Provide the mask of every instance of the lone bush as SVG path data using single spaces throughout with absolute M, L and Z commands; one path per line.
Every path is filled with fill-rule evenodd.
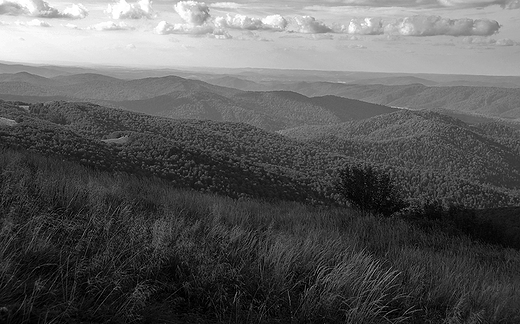
M 339 171 L 339 180 L 336 186 L 337 191 L 343 198 L 349 202 L 352 207 L 362 212 L 363 214 L 370 213 L 387 217 L 408 206 L 402 199 L 399 191 L 392 182 L 388 174 L 384 173 L 383 171 L 379 171 L 368 165 L 353 165 Z

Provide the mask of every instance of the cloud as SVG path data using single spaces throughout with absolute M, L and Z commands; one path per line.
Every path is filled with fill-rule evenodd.
M 243 5 L 238 3 L 232 2 L 216 2 L 218 3 L 213 3 L 209 5 L 211 8 L 224 9 L 237 9 L 241 7 L 243 7 Z
M 88 10 L 81 4 L 74 4 L 70 7 L 65 9 L 62 14 L 64 18 L 77 19 L 82 19 L 88 16 Z
M 232 36 L 226 31 L 222 29 L 216 29 L 215 31 L 214 29 L 213 36 L 214 38 L 219 39 L 225 40 L 226 39 L 232 39 Z
M 221 24 L 217 24 L 217 27 L 211 20 L 211 16 L 209 12 L 209 8 L 204 2 L 188 1 L 180 1 L 173 7 L 185 23 L 181 24 L 171 24 L 165 21 L 161 21 L 154 29 L 154 32 L 161 35 L 176 34 L 201 35 L 207 35 L 217 39 L 230 39 L 233 37 L 222 27 L 230 27 L 226 25 L 226 19 L 221 17 Z
M 495 39 L 487 37 L 474 36 L 471 36 L 467 37 L 463 37 L 462 42 L 466 44 L 477 45 L 485 45 L 506 46 L 519 46 L 520 44 L 520 43 L 507 38 L 501 39 Z
M 152 2 L 149 0 L 142 0 L 137 3 L 133 4 L 129 4 L 126 0 L 120 0 L 119 2 L 112 5 L 109 4 L 105 12 L 111 15 L 112 19 L 132 19 L 151 18 L 155 17 L 154 9 L 153 11 L 152 6 Z
M 268 29 L 277 30 L 285 30 L 288 24 L 287 20 L 282 16 L 280 15 L 269 15 L 262 19 L 262 23 L 264 24 L 264 27 L 268 27 Z
M 480 7 L 494 5 L 499 5 L 504 8 L 509 9 L 516 9 L 520 8 L 520 0 L 438 0 L 439 3 L 444 6 L 457 7 Z
M 203 2 L 189 1 L 179 1 L 174 7 L 175 10 L 184 21 L 188 24 L 196 26 L 200 26 L 210 19 L 209 7 Z
M 44 21 L 38 19 L 34 19 L 28 22 L 23 22 L 17 21 L 16 24 L 19 25 L 23 26 L 40 27 L 50 27 L 52 26 L 48 23 Z
M 485 19 L 477 19 L 475 20 L 466 18 L 458 19 L 450 19 L 437 16 L 433 16 L 415 15 L 417 16 L 406 17 L 395 20 L 386 21 L 381 18 L 374 17 L 370 18 L 356 18 L 351 20 L 348 25 L 343 25 L 338 28 L 334 26 L 334 31 L 354 35 L 420 36 L 438 36 L 442 35 L 449 36 L 489 36 L 495 34 L 499 31 L 500 26 L 497 21 Z
M 125 30 L 130 30 L 134 28 L 130 26 L 129 26 L 123 22 L 115 23 L 112 21 L 108 21 L 106 22 L 99 23 L 97 24 L 89 27 L 89 29 L 101 31 L 106 31 Z
M 520 7 L 520 0 L 515 0 L 513 1 L 509 1 L 502 6 L 506 8 L 509 9 L 519 9 Z
M 18 15 L 48 18 L 55 18 L 78 19 L 85 18 L 88 14 L 87 8 L 80 4 L 73 4 L 72 7 L 66 8 L 62 13 L 57 9 L 50 6 L 46 1 L 40 0 L 0 0 L 0 15 L 7 15 L 20 16 Z
M 227 31 L 223 29 L 217 28 L 209 24 L 205 24 L 200 26 L 196 26 L 189 24 L 171 24 L 165 21 L 161 21 L 154 29 L 155 33 L 160 35 L 179 34 L 183 34 L 195 36 L 201 36 L 205 35 L 213 38 L 220 39 L 231 39 L 232 37 Z
M 314 17 L 310 16 L 297 16 L 296 18 L 295 16 L 295 21 L 298 26 L 298 28 L 297 32 L 304 33 L 325 33 L 332 32 L 332 28 L 319 21 L 317 21 Z
M 364 35 L 378 35 L 383 34 L 384 31 L 382 19 L 378 18 L 366 18 L 362 19 L 352 19 L 348 26 L 343 26 L 341 29 L 349 34 Z
M 384 32 L 390 34 L 395 34 L 405 36 L 434 36 L 439 35 L 462 36 L 488 36 L 497 33 L 500 28 L 498 21 L 483 19 L 477 19 L 475 20 L 466 18 L 462 19 L 453 19 L 443 18 L 439 16 L 425 16 L 420 15 L 398 19 L 396 22 L 387 24 L 384 28 Z
M 520 8 L 520 0 L 328 0 L 321 4 L 317 4 L 303 7 L 304 9 L 317 11 L 324 10 L 330 10 L 332 6 L 342 6 L 346 7 L 350 6 L 365 7 L 387 7 L 422 8 L 442 7 L 473 8 L 479 8 L 496 5 L 506 9 L 516 9 Z M 301 2 L 307 3 L 308 1 L 301 0 Z
M 268 39 L 260 36 L 261 35 L 252 31 L 244 31 L 241 36 L 236 37 L 235 39 L 246 41 L 254 40 L 257 41 L 269 42 L 273 40 L 272 39 Z
M 79 29 L 77 30 L 81 29 L 76 25 L 74 24 L 69 24 L 71 23 L 63 25 L 64 27 L 72 29 Z
M 350 49 L 367 49 L 367 47 L 363 45 L 357 44 L 349 44 L 345 46 L 345 48 Z
M 519 46 L 520 44 L 520 42 L 517 42 L 507 38 L 505 39 L 498 39 L 495 44 L 495 45 L 500 46 Z
M 268 16 L 262 19 L 258 18 L 254 18 L 239 14 L 235 15 L 226 14 L 228 15 L 225 17 L 219 17 L 215 18 L 215 26 L 222 28 L 228 28 L 246 30 L 271 30 L 280 31 L 284 30 L 287 26 L 287 21 L 283 16 L 277 15 Z
M 162 21 L 154 28 L 154 32 L 161 35 L 176 34 L 186 34 L 197 35 L 212 34 L 215 30 L 213 26 L 207 24 L 199 26 L 195 26 L 190 24 L 171 24 L 165 21 Z
M 331 34 L 313 34 L 309 36 L 308 35 L 308 39 L 317 40 L 333 40 L 334 38 L 335 37 Z

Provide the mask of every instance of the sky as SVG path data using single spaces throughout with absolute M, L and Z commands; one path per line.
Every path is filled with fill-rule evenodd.
M 9 62 L 70 65 L 90 67 L 100 65 L 142 68 L 166 68 L 191 67 L 260 68 L 385 72 L 501 75 L 520 75 L 520 0 L 306 0 L 279 1 L 263 0 L 222 2 L 125 0 L 115 1 L 83 0 L 76 2 L 57 0 L 0 0 L 0 60 Z

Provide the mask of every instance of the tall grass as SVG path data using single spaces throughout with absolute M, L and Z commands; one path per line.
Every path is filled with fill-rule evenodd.
M 464 237 L 450 237 L 440 233 L 424 233 L 400 220 L 361 216 L 348 209 L 308 207 L 294 203 L 267 203 L 251 200 L 237 200 L 175 189 L 160 180 L 97 172 L 73 164 L 4 149 L 0 154 L 0 323 L 125 322 L 174 323 L 178 322 L 271 323 L 520 323 L 520 254 L 516 251 L 477 244 Z

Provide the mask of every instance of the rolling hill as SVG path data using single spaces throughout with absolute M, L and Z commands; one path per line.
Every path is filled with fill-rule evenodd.
M 60 76 L 49 79 L 25 73 L 13 75 L 4 75 L 4 83 L 0 75 L 0 98 L 7 100 L 17 100 L 29 102 L 38 102 L 56 100 L 78 101 L 83 100 L 123 109 L 166 117 L 188 119 L 199 119 L 221 121 L 244 122 L 271 131 L 303 125 L 329 124 L 370 117 L 395 111 L 393 108 L 339 97 L 329 96 L 322 98 L 310 98 L 293 92 L 283 91 L 259 92 L 245 92 L 235 89 L 212 85 L 201 81 L 191 80 L 173 76 L 126 80 L 91 73 L 74 75 Z
M 310 97 L 330 95 L 360 100 L 395 107 L 403 107 L 411 109 L 426 109 L 430 110 L 443 109 L 466 113 L 475 113 L 487 116 L 514 119 L 520 118 L 520 89 L 514 89 L 490 87 L 473 87 L 463 86 L 441 87 L 428 87 L 421 84 L 416 84 L 389 86 L 376 84 L 372 85 L 359 85 L 325 82 L 299 82 L 297 83 L 277 83 L 272 85 L 272 90 L 294 91 Z
M 431 113 L 429 119 L 414 112 L 401 112 L 390 114 L 388 118 L 379 117 L 332 126 L 306 126 L 305 136 L 311 136 L 313 128 L 339 127 L 346 125 L 364 125 L 338 139 L 332 136 L 313 139 L 296 136 L 299 128 L 277 134 L 242 123 L 171 119 L 104 107 L 89 103 L 50 102 L 43 104 L 31 104 L 28 109 L 20 108 L 21 103 L 2 102 L 0 116 L 18 122 L 15 126 L 1 129 L 0 136 L 2 142 L 42 153 L 65 158 L 101 169 L 151 175 L 166 179 L 180 186 L 237 197 L 254 197 L 328 203 L 336 199 L 333 186 L 338 170 L 351 163 L 370 163 L 388 172 L 404 191 L 408 200 L 440 199 L 473 207 L 513 206 L 520 204 L 517 151 L 513 151 L 518 142 L 511 137 L 515 130 L 499 125 L 489 125 L 477 131 L 461 121 Z M 468 137 L 468 145 L 455 149 L 457 142 L 452 143 L 454 134 Z M 370 127 L 381 130 L 371 134 Z M 458 154 L 452 162 L 450 154 Z M 429 131 L 436 132 L 429 138 Z
M 278 132 L 285 136 L 318 146 L 326 150 L 354 158 L 395 167 L 403 167 L 414 172 L 433 172 L 439 174 L 450 175 L 484 185 L 506 188 L 518 192 L 520 188 L 520 131 L 495 123 L 473 126 L 453 118 L 431 112 L 401 111 L 383 116 L 377 116 L 369 119 L 333 125 L 305 126 Z M 431 193 L 443 195 L 443 190 L 437 188 Z

